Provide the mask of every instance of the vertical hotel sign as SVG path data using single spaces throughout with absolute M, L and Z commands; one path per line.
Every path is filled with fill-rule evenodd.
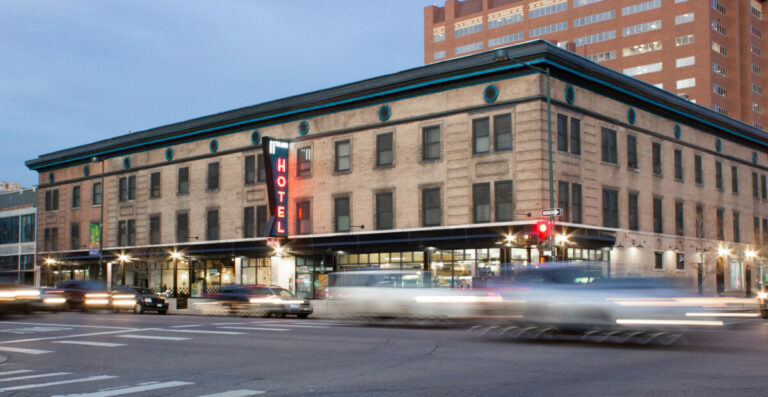
M 268 137 L 262 138 L 263 148 L 263 154 L 265 165 L 269 200 L 270 218 L 267 227 L 266 235 L 270 237 L 288 237 L 288 167 L 289 141 L 276 139 Z

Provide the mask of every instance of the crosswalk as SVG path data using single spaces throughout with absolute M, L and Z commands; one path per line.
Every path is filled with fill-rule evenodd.
M 38 395 L 50 395 L 58 397 L 105 397 L 154 392 L 162 394 L 177 393 L 190 396 L 207 397 L 245 397 L 259 395 L 267 392 L 263 390 L 242 389 L 196 392 L 197 387 L 194 382 L 186 380 L 169 380 L 159 381 L 155 380 L 130 384 L 121 381 L 119 376 L 108 374 L 79 375 L 68 372 L 39 373 L 31 368 L 0 372 L 0 393 L 20 392 Z M 63 388 L 69 391 L 65 394 L 56 394 Z

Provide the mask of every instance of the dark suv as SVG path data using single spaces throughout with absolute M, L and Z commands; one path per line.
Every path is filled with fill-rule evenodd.
M 153 311 L 162 314 L 166 314 L 168 310 L 169 305 L 165 298 L 156 293 L 150 289 L 141 287 L 121 286 L 114 289 L 111 294 L 111 305 L 113 312 L 117 313 L 121 310 L 133 310 L 135 314 L 140 314 L 146 311 Z
M 220 288 L 219 293 L 208 296 L 218 301 L 232 313 L 243 315 L 260 315 L 268 317 L 272 315 L 283 317 L 289 314 L 295 315 L 299 318 L 307 318 L 313 311 L 309 301 L 298 297 L 286 289 L 277 286 L 257 285 L 225 285 Z
M 90 309 L 108 309 L 110 305 L 109 294 L 104 283 L 96 281 L 82 280 L 66 280 L 60 282 L 58 286 L 66 300 L 66 308 L 73 310 L 81 310 L 86 311 Z

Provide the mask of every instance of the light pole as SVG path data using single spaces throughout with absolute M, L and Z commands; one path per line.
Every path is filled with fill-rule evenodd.
M 48 257 L 50 258 L 45 259 L 45 263 L 48 265 L 46 275 L 47 273 L 46 282 L 46 286 L 48 286 L 50 279 L 51 269 L 52 265 L 56 263 L 56 260 L 52 258 Z
M 183 255 L 179 252 L 174 250 L 171 254 L 171 258 L 173 263 L 173 293 L 174 297 L 177 297 L 178 291 L 177 280 L 178 274 L 177 265 L 177 261 L 183 257 Z
M 754 262 L 757 255 L 757 252 L 751 249 L 746 249 L 745 254 L 747 260 L 745 264 L 744 274 L 744 278 L 745 296 L 748 297 L 751 295 L 751 270 L 750 265 Z
M 494 52 L 493 60 L 499 62 L 510 60 L 516 62 L 546 75 L 546 86 L 547 120 L 548 142 L 549 187 L 549 208 L 555 208 L 554 193 L 553 156 L 552 145 L 553 145 L 552 138 L 551 100 L 550 71 L 548 67 L 543 68 L 532 65 L 524 61 L 511 57 L 506 49 L 499 49 Z M 556 249 L 552 243 L 552 234 L 549 234 L 548 244 L 552 253 L 556 253 Z M 549 216 L 550 223 L 554 221 L 554 216 Z
M 105 190 L 104 185 L 104 158 L 99 159 L 99 157 L 93 157 L 92 162 L 100 161 L 100 190 L 99 194 L 100 202 L 100 211 L 99 234 L 99 269 L 98 271 L 100 279 L 102 274 L 103 260 L 103 229 L 104 207 L 104 194 Z M 110 282 L 111 285 L 111 279 Z
M 126 279 L 125 262 L 130 262 L 132 258 L 129 256 L 122 253 L 118 256 L 118 257 L 121 267 L 121 285 L 125 286 L 126 284 Z

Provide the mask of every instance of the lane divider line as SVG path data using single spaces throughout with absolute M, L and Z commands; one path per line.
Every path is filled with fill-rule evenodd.
M 106 397 L 143 392 L 174 387 L 192 385 L 195 383 L 180 381 L 167 381 L 169 382 L 141 384 L 137 386 L 114 389 L 88 393 L 70 394 L 62 396 L 53 396 L 56 397 Z
M 73 379 L 60 381 L 37 384 L 30 384 L 4 388 L 0 388 L 0 392 L 12 391 L 46 387 L 60 385 L 65 384 L 78 383 L 101 380 L 117 378 L 117 376 L 105 375 L 98 375 L 100 376 L 95 376 L 84 378 Z

